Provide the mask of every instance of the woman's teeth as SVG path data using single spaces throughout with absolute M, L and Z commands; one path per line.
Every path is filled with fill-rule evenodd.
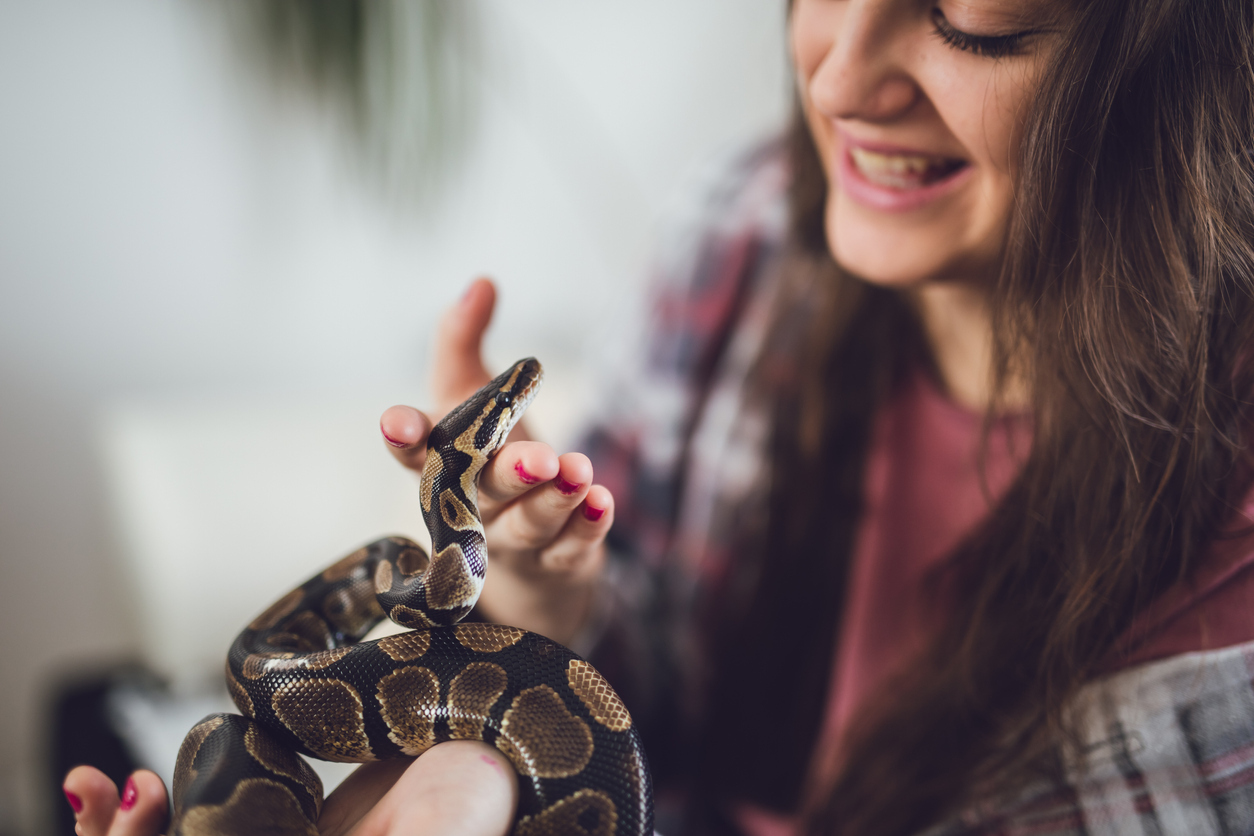
M 896 189 L 912 189 L 928 185 L 947 176 L 966 164 L 961 160 L 929 156 L 879 153 L 851 145 L 849 152 L 856 168 L 870 183 Z

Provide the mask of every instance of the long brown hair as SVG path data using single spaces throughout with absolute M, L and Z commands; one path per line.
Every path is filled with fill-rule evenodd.
M 811 797 L 806 824 L 810 834 L 909 834 L 953 813 L 977 791 L 1022 778 L 1064 733 L 1063 706 L 1111 655 L 1137 612 L 1189 573 L 1251 483 L 1248 443 L 1254 375 L 1254 7 L 1245 0 L 1091 0 L 1079 3 L 1066 41 L 1047 73 L 1025 128 L 1003 270 L 992 294 L 998 388 L 1014 374 L 1029 377 L 1035 431 L 1032 448 L 1019 476 L 983 524 L 957 550 L 939 582 L 959 601 L 931 648 L 858 719 L 832 783 Z M 705 787 L 711 810 L 721 797 L 749 799 L 780 810 L 796 809 L 820 714 L 835 629 L 859 502 L 867 427 L 906 363 L 927 361 L 921 340 L 899 341 L 901 332 L 919 334 L 908 304 L 893 292 L 862 285 L 832 263 L 822 236 L 826 186 L 801 120 L 793 129 L 793 284 L 820 301 L 797 378 L 777 392 L 771 512 L 772 573 L 757 571 L 758 585 L 732 617 L 718 646 L 719 671 L 759 664 L 775 681 L 715 676 L 716 687 L 740 686 L 710 718 L 724 730 L 772 716 L 778 723 L 730 767 L 718 744 L 707 745 Z M 810 641 L 783 648 L 775 625 L 796 628 L 794 571 L 817 579 L 800 601 Z M 829 524 L 823 514 L 836 501 L 850 510 Z

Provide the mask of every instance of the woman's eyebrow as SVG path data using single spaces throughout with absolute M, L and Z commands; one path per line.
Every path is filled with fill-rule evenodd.
M 1044 2 L 1040 0 L 947 0 L 940 4 L 941 11 L 948 17 L 952 15 L 964 21 L 968 19 L 987 25 L 1026 28 L 1038 27 L 1055 21 L 1068 5 L 1064 2 Z

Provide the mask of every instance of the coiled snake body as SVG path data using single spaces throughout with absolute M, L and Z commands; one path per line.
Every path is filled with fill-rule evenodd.
M 362 762 L 420 753 L 450 738 L 484 740 L 505 753 L 519 773 L 521 790 L 514 832 L 520 836 L 548 834 L 652 835 L 651 780 L 639 736 L 622 702 L 598 672 L 568 649 L 536 634 L 507 626 L 459 622 L 474 606 L 486 572 L 484 536 L 477 506 L 477 476 L 533 398 L 542 374 L 538 361 L 521 360 L 443 419 L 431 432 L 421 483 L 421 504 L 432 539 L 432 556 L 405 538 L 384 538 L 344 558 L 280 599 L 252 622 L 232 643 L 225 674 L 232 697 L 245 716 L 216 714 L 203 719 L 185 738 L 175 766 L 173 836 L 242 836 L 246 834 L 316 834 L 323 793 L 318 778 L 296 752 L 331 761 Z M 368 643 L 360 641 L 384 616 L 414 630 Z

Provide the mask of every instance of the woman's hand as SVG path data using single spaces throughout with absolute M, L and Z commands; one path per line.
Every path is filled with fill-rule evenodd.
M 604 564 L 604 539 L 613 520 L 613 499 L 608 489 L 592 483 L 593 469 L 587 457 L 576 452 L 559 455 L 547 445 L 529 440 L 520 427 L 479 477 L 480 505 L 492 565 L 478 606 L 489 619 L 539 633 L 566 645 L 588 618 L 596 581 Z M 460 302 L 444 314 L 439 328 L 432 387 L 439 415 L 443 415 L 492 379 L 481 360 L 481 343 L 495 304 L 495 289 L 487 279 L 473 282 Z M 433 424 L 427 416 L 410 406 L 393 406 L 382 415 L 381 430 L 394 456 L 406 467 L 419 472 L 426 458 L 426 438 Z
M 75 812 L 77 820 L 75 831 L 79 836 L 155 836 L 166 823 L 168 803 L 165 786 L 156 774 L 147 770 L 137 771 L 129 777 L 120 796 L 116 785 L 101 771 L 89 766 L 77 766 L 67 774 L 63 787 L 68 802 Z
M 593 469 L 587 457 L 576 452 L 559 455 L 547 445 L 529 440 L 521 426 L 479 477 L 480 505 L 493 566 L 479 603 L 488 617 L 568 643 L 587 618 L 596 581 L 604 564 L 604 540 L 613 519 L 613 498 L 606 488 L 592 483 Z M 499 836 L 509 831 L 518 796 L 516 771 L 499 751 L 479 741 L 451 741 L 434 747 L 416 760 L 401 758 L 361 766 L 326 799 L 318 825 L 324 836 Z M 159 777 L 145 769 L 132 774 L 121 795 L 110 779 L 93 767 L 79 766 L 66 775 L 64 790 L 78 817 L 78 836 L 157 836 L 167 817 L 167 792 Z M 480 346 L 495 303 L 495 291 L 489 280 L 474 281 L 460 302 L 442 317 L 432 387 L 441 416 L 492 379 L 481 361 Z M 426 439 L 434 422 L 415 408 L 395 405 L 383 414 L 380 427 L 392 453 L 405 467 L 420 473 L 426 456 Z
M 478 741 L 452 741 L 434 747 L 417 759 L 401 758 L 364 765 L 352 773 L 326 800 L 317 826 L 322 836 L 503 836 L 511 828 L 519 791 L 515 769 L 499 751 Z M 77 817 L 76 833 L 80 836 L 157 836 L 166 822 L 167 794 L 160 777 L 144 769 L 129 778 L 120 798 L 114 783 L 94 767 L 80 766 L 68 773 L 63 786 Z
M 367 764 L 354 771 L 326 800 L 318 824 L 322 836 L 504 836 L 512 824 L 518 797 L 517 774 L 507 759 L 497 749 L 477 741 L 451 741 L 434 747 L 415 760 L 404 758 Z

